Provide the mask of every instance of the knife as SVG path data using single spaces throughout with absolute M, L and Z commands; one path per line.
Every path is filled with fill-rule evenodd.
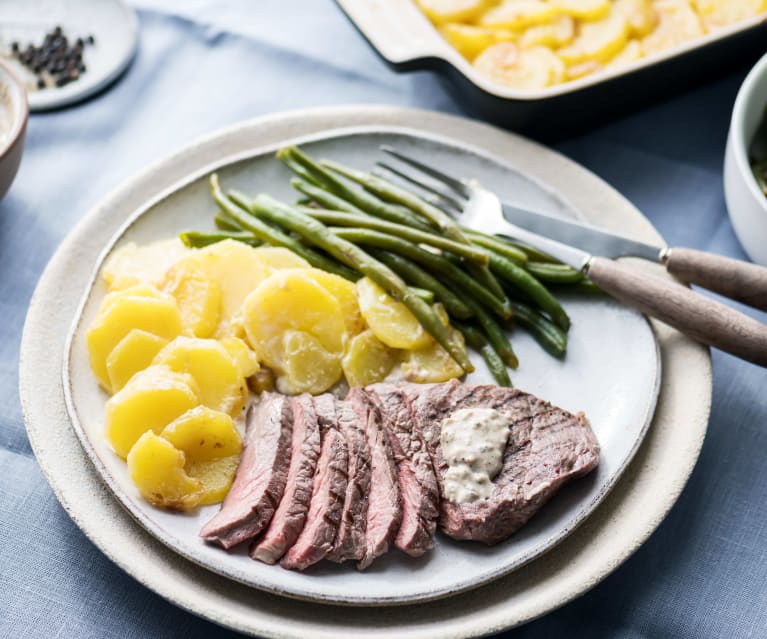
M 678 247 L 657 246 L 636 241 L 584 224 L 529 210 L 507 202 L 502 202 L 504 217 L 510 222 L 521 228 L 568 245 L 579 247 L 594 255 L 612 258 L 625 257 L 636 257 L 664 264 L 668 272 L 687 284 L 695 284 L 758 309 L 767 311 L 767 268 L 706 252 Z

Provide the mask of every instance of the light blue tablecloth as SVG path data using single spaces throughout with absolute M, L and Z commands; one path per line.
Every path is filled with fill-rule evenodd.
M 235 635 L 173 607 L 117 569 L 85 538 L 60 507 L 37 466 L 24 431 L 17 390 L 18 349 L 26 307 L 47 260 L 72 226 L 103 194 L 152 161 L 221 126 L 273 111 L 335 103 L 385 103 L 459 112 L 459 108 L 429 73 L 395 76 L 370 50 L 330 0 L 190 1 L 145 1 L 141 16 L 141 43 L 138 57 L 126 76 L 112 90 L 77 108 L 31 117 L 26 154 L 18 180 L 0 206 L 0 392 L 3 410 L 0 420 L 0 637 L 229 637 Z M 767 422 L 767 372 L 716 352 L 714 398 L 708 437 L 692 479 L 665 523 L 633 557 L 589 595 L 504 637 L 674 638 L 767 637 Z M 721 168 L 729 115 L 742 72 L 559 145 L 560 150 L 611 182 L 647 214 L 668 241 L 743 258 L 726 215 L 721 183 Z

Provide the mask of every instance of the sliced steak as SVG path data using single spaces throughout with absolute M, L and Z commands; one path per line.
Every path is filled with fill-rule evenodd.
M 245 445 L 235 480 L 219 512 L 201 529 L 200 536 L 209 542 L 217 543 L 227 549 L 256 536 L 268 525 L 283 495 L 286 483 L 291 454 L 292 412 L 290 399 L 277 393 L 265 393 L 257 404 L 251 406 L 248 413 Z
M 442 499 L 439 526 L 450 537 L 493 544 L 505 539 L 521 527 L 563 484 L 590 471 L 598 465 L 599 445 L 585 417 L 567 412 L 520 390 L 493 386 L 474 386 L 453 382 L 432 385 L 408 385 L 405 389 L 412 400 L 419 428 L 428 440 L 428 446 L 442 487 L 442 480 L 447 467 L 439 445 L 441 421 L 454 410 L 473 407 L 491 408 L 506 414 L 511 420 L 511 433 L 504 453 L 502 469 L 493 481 L 493 491 L 490 497 L 470 503 L 455 503 Z
M 362 558 L 358 563 L 358 568 L 362 570 L 369 566 L 374 559 L 387 551 L 399 528 L 402 518 L 402 505 L 395 464 L 388 432 L 383 426 L 379 411 L 361 388 L 353 388 L 346 399 L 351 405 L 357 417 L 364 426 L 367 442 L 371 457 L 371 476 L 366 523 L 365 548 Z
M 296 542 L 287 552 L 280 563 L 283 568 L 298 570 L 303 570 L 321 560 L 332 551 L 343 510 L 348 479 L 348 467 L 349 457 L 347 445 L 344 437 L 331 422 L 321 428 L 322 438 L 321 451 L 314 479 L 310 505 L 304 526 Z M 318 415 L 332 415 L 334 411 L 334 399 L 329 393 L 314 398 L 315 409 Z
M 326 557 L 333 561 L 342 562 L 346 560 L 361 560 L 365 554 L 365 536 L 367 520 L 368 496 L 371 479 L 371 460 L 364 425 L 355 412 L 351 402 L 335 400 L 334 419 L 345 438 L 349 452 L 348 481 L 342 514 L 333 550 Z
M 414 428 L 415 418 L 411 402 L 406 392 L 400 387 L 393 384 L 376 384 L 366 388 L 367 396 L 378 406 L 383 422 L 391 435 L 390 440 L 397 468 L 397 477 L 402 499 L 402 521 L 394 541 L 396 547 L 412 556 L 420 556 L 432 548 L 439 510 L 439 487 L 432 462 L 420 429 Z
M 292 447 L 293 451 L 284 494 L 269 526 L 261 538 L 250 549 L 251 558 L 273 565 L 295 542 L 304 526 L 312 494 L 314 478 L 321 447 L 320 428 L 311 395 L 305 394 L 292 399 L 293 417 Z

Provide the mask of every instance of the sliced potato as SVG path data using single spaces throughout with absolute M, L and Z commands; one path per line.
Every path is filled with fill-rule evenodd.
M 338 382 L 343 374 L 340 354 L 332 353 L 326 350 L 318 338 L 311 334 L 303 331 L 287 330 L 282 337 L 284 358 L 277 370 L 282 373 L 277 379 L 276 385 L 279 391 L 286 394 L 297 394 L 305 392 L 315 394 L 325 392 Z
M 476 18 L 485 8 L 491 4 L 491 0 L 417 0 L 418 4 L 430 20 L 437 24 L 441 24 L 447 22 L 460 22 L 470 21 Z
M 147 368 L 160 350 L 168 343 L 167 339 L 139 329 L 133 329 L 112 349 L 106 360 L 106 365 L 111 388 L 113 392 L 119 391 L 136 373 Z
M 180 315 L 174 300 L 170 298 L 157 298 L 145 296 L 120 296 L 112 300 L 91 325 L 86 334 L 86 338 L 92 370 L 100 384 L 108 391 L 112 390 L 108 374 L 106 360 L 113 349 L 132 329 L 139 329 L 169 340 L 180 334 L 182 329 Z
M 282 370 L 285 356 L 283 337 L 288 330 L 309 333 L 319 341 L 323 349 L 333 355 L 340 356 L 343 348 L 345 325 L 340 305 L 336 298 L 315 280 L 298 270 L 276 271 L 248 296 L 243 305 L 243 321 L 248 340 L 262 361 L 276 370 Z
M 368 278 L 363 278 L 356 283 L 359 304 L 362 314 L 374 335 L 382 342 L 392 348 L 410 349 L 423 348 L 433 343 L 433 339 L 407 307 L 403 303 L 396 301 L 374 282 Z
M 651 55 L 678 46 L 687 41 L 703 35 L 705 31 L 700 18 L 687 0 L 656 0 L 654 4 L 658 17 L 658 23 L 656 28 L 641 40 L 642 45 L 645 55 Z
M 567 80 L 574 80 L 594 73 L 604 68 L 604 65 L 594 60 L 587 60 L 567 67 L 566 76 Z
M 474 60 L 482 51 L 496 43 L 516 40 L 520 34 L 510 30 L 496 29 L 454 22 L 449 22 L 439 28 L 440 32 L 450 45 L 454 47 L 458 52 L 470 61 Z
M 234 417 L 240 413 L 247 399 L 247 386 L 240 369 L 224 346 L 216 340 L 186 337 L 182 336 L 175 339 L 162 349 L 154 359 L 153 364 L 166 366 L 174 371 L 191 375 L 196 381 L 199 387 L 199 399 L 202 404 L 212 409 L 226 413 Z
M 541 89 L 561 81 L 565 74 L 565 65 L 549 48 L 539 46 L 527 49 L 520 49 L 512 43 L 500 43 L 487 49 L 475 59 L 474 66 L 478 72 L 499 84 L 519 89 L 528 90 Z
M 239 314 L 245 297 L 272 273 L 272 268 L 260 257 L 257 249 L 233 240 L 226 240 L 192 252 L 177 264 L 178 268 L 198 270 L 211 280 L 217 283 L 220 290 L 220 323 L 215 335 L 220 336 L 230 335 L 230 325 L 233 318 Z
M 368 329 L 352 338 L 349 343 L 342 361 L 343 372 L 350 387 L 361 386 L 383 381 L 396 363 L 399 356 L 399 352 L 389 347 L 378 339 L 372 330 Z
M 296 271 L 307 276 L 319 284 L 336 299 L 339 304 L 348 335 L 355 335 L 364 329 L 365 321 L 361 313 L 358 303 L 355 284 L 337 275 L 315 268 L 309 268 Z
M 150 431 L 143 434 L 131 449 L 127 461 L 130 477 L 144 498 L 153 505 L 174 510 L 185 511 L 191 510 L 200 504 L 203 496 L 203 483 L 198 479 L 189 476 L 184 470 L 185 458 L 184 453 L 176 448 L 167 440 Z
M 641 43 L 637 39 L 632 39 L 627 43 L 626 47 L 609 61 L 605 66 L 610 68 L 629 64 L 643 58 L 643 52 Z
M 109 290 L 118 290 L 142 283 L 147 283 L 159 286 L 169 268 L 189 251 L 178 238 L 174 238 L 140 246 L 133 243 L 126 244 L 112 253 L 105 263 L 102 272 L 102 277 Z
M 228 414 L 217 411 L 204 406 L 196 406 L 178 417 L 164 428 L 160 435 L 169 441 L 176 448 L 184 452 L 187 462 L 206 462 L 224 457 L 241 454 L 242 448 L 242 439 L 232 419 Z
M 707 29 L 717 29 L 755 17 L 767 9 L 764 0 L 693 0 L 693 4 Z
M 200 389 L 194 379 L 189 375 L 175 372 L 163 366 L 152 366 L 135 374 L 127 384 L 107 402 L 105 413 L 105 435 L 115 451 L 120 457 L 125 458 L 133 445 L 145 432 L 151 431 L 158 433 L 179 416 L 199 404 L 198 394 Z
M 112 304 L 116 300 L 126 297 L 151 297 L 157 299 L 161 299 L 172 300 L 173 298 L 152 284 L 146 283 L 138 283 L 122 289 L 112 291 L 105 296 L 103 301 L 99 310 L 99 315 L 102 315 Z
M 251 377 L 259 368 L 257 356 L 241 338 L 230 336 L 219 340 L 220 344 L 224 347 L 240 370 L 243 377 Z
M 541 0 L 503 0 L 502 2 L 486 11 L 478 20 L 479 25 L 486 27 L 520 30 L 533 25 L 546 23 L 560 15 L 559 9 L 552 3 Z
M 655 27 L 658 22 L 658 15 L 651 0 L 615 0 L 614 5 L 614 11 L 624 16 L 628 22 L 633 36 L 641 38 L 649 34 Z
M 443 347 L 435 342 L 431 347 L 406 352 L 401 367 L 403 375 L 407 381 L 419 383 L 437 383 L 460 377 L 464 374 L 463 369 L 457 364 Z M 450 329 L 452 339 L 461 344 L 465 344 L 463 335 L 455 329 Z
M 287 248 L 281 247 L 264 246 L 255 249 L 260 259 L 270 268 L 276 270 L 310 268 L 310 264 L 306 260 Z
M 187 462 L 185 466 L 186 473 L 191 477 L 202 482 L 203 490 L 199 505 L 207 505 L 219 503 L 226 497 L 237 471 L 240 460 L 239 454 L 207 461 L 195 462 Z
M 602 20 L 610 11 L 611 5 L 610 0 L 550 0 L 552 5 L 562 13 L 585 21 Z
M 212 335 L 218 326 L 221 306 L 221 290 L 218 282 L 209 276 L 191 260 L 182 260 L 168 270 L 163 283 L 163 290 L 172 295 L 178 305 L 184 331 L 187 335 L 204 338 Z
M 552 48 L 557 48 L 569 44 L 575 36 L 575 22 L 571 16 L 563 16 L 548 24 L 530 27 L 521 34 L 518 41 L 521 47 L 545 46 Z
M 614 56 L 626 46 L 630 30 L 626 18 L 617 12 L 613 12 L 603 20 L 582 23 L 577 36 L 573 43 L 558 50 L 557 55 L 568 65 L 573 65 L 592 60 L 598 62 L 605 62 Z

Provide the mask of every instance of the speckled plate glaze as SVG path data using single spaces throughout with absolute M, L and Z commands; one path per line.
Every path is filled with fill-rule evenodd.
M 64 379 L 70 418 L 89 456 L 118 499 L 140 523 L 170 547 L 199 564 L 245 584 L 294 597 L 360 605 L 400 603 L 436 598 L 474 587 L 509 572 L 545 552 L 572 531 L 590 513 L 612 487 L 635 452 L 653 415 L 661 375 L 657 346 L 651 328 L 642 316 L 603 296 L 571 297 L 565 301 L 573 322 L 567 357 L 561 362 L 542 351 L 528 335 L 518 332 L 513 339 L 522 364 L 514 376 L 515 385 L 573 411 L 586 411 L 602 448 L 599 469 L 561 492 L 540 514 L 510 539 L 491 548 L 478 544 L 452 541 L 440 535 L 433 551 L 416 560 L 398 552 L 390 552 L 365 572 L 358 572 L 352 564 L 337 565 L 326 561 L 303 574 L 252 561 L 246 554 L 246 543 L 230 554 L 203 542 L 197 532 L 220 507 L 210 506 L 184 516 L 154 508 L 141 498 L 128 476 L 125 463 L 112 452 L 103 435 L 104 393 L 99 390 L 90 370 L 85 339 L 85 331 L 96 317 L 107 290 L 95 273 L 92 287 L 86 293 L 81 314 L 75 319 Z M 505 164 L 502 160 L 450 140 L 389 127 L 331 131 L 301 141 L 305 149 L 316 156 L 334 158 L 358 167 L 373 167 L 383 143 L 426 158 L 453 174 L 475 178 L 505 197 L 512 198 L 529 207 L 574 217 L 578 211 L 548 186 Z M 145 243 L 157 238 L 172 237 L 183 229 L 212 228 L 208 175 L 215 168 L 224 184 L 251 194 L 264 191 L 286 198 L 294 198 L 289 185 L 289 172 L 274 157 L 275 146 L 271 145 L 207 166 L 140 208 L 104 251 L 103 257 L 125 242 Z M 493 383 L 480 357 L 475 357 L 476 372 L 466 379 L 472 383 Z
M 506 178 L 520 181 L 523 172 L 535 183 L 557 174 L 557 197 L 538 186 L 528 188 L 550 206 L 583 213 L 589 220 L 648 241 L 659 239 L 645 219 L 617 193 L 579 166 L 528 141 L 487 126 L 444 115 L 385 107 L 341 107 L 281 115 L 247 123 L 211 136 L 146 171 L 101 202 L 62 245 L 43 276 L 31 304 L 22 345 L 20 385 L 29 436 L 44 472 L 67 511 L 95 543 L 124 569 L 168 599 L 211 620 L 254 635 L 277 637 L 378 637 L 381 629 L 400 637 L 464 637 L 493 632 L 538 617 L 592 587 L 618 565 L 652 532 L 678 496 L 697 458 L 705 431 L 711 392 L 710 362 L 707 350 L 663 326 L 655 326 L 665 372 L 653 423 L 634 459 L 610 494 L 582 525 L 543 557 L 480 587 L 449 598 L 381 610 L 380 605 L 341 609 L 278 597 L 238 583 L 183 559 L 176 553 L 184 540 L 167 538 L 173 549 L 133 522 L 100 480 L 120 490 L 118 471 L 102 476 L 89 463 L 68 422 L 61 374 L 67 346 L 61 327 L 80 315 L 78 292 L 91 288 L 94 266 L 116 237 L 142 237 L 142 220 L 155 216 L 172 191 L 194 196 L 195 175 L 202 175 L 215 163 L 233 184 L 252 189 L 269 176 L 247 170 L 261 149 L 340 127 L 367 127 L 392 136 L 417 127 L 419 134 L 441 139 L 412 142 L 471 164 L 463 167 L 506 195 Z M 594 378 L 595 396 L 615 409 L 591 416 L 605 448 L 650 416 L 640 411 L 609 435 L 596 422 L 614 423 L 621 404 L 641 395 L 652 398 L 657 365 L 649 369 L 653 381 L 620 396 L 614 383 L 638 356 L 655 362 L 655 355 L 633 353 L 634 334 L 612 343 L 612 349 L 624 351 L 623 364 Z M 497 552 L 495 566 L 503 562 L 506 549 L 542 533 L 547 540 L 570 532 L 561 519 L 598 483 L 598 475 L 559 495 L 532 523 L 526 533 L 491 551 L 478 551 L 440 540 L 433 554 L 466 552 L 471 559 L 441 575 L 453 576 L 487 553 Z M 519 384 L 569 408 L 592 410 L 588 396 L 568 395 L 566 364 L 539 366 L 536 351 L 520 339 L 518 343 L 525 368 L 516 378 Z M 301 575 L 325 600 L 334 595 L 326 584 L 345 580 L 359 584 L 355 572 Z M 427 580 L 437 558 L 405 563 L 406 581 Z M 105 401 L 92 390 L 82 407 L 78 402 L 78 381 L 71 376 L 73 398 L 81 417 Z M 389 581 L 399 570 L 396 559 L 374 571 L 372 581 Z M 103 472 L 115 463 L 94 454 L 98 440 L 86 438 L 86 448 Z M 651 354 L 657 345 L 642 320 L 637 322 L 640 344 L 643 330 Z M 147 202 L 153 202 L 139 221 L 125 230 L 125 220 L 145 208 Z M 335 149 L 324 140 L 314 149 L 331 155 Z M 94 290 L 85 305 L 86 319 L 89 307 L 103 291 Z M 149 510 L 141 515 L 153 525 L 161 521 Z M 582 320 L 576 304 L 568 304 L 577 324 Z M 596 343 L 605 347 L 610 338 L 600 330 Z M 129 507 L 134 498 L 127 486 L 122 488 Z M 466 150 L 466 145 L 483 150 L 480 156 Z M 158 223 L 155 231 L 162 235 L 167 230 Z M 460 150 L 443 146 L 446 139 Z M 610 468 L 606 453 L 603 468 Z M 426 597 L 437 596 L 433 587 Z

